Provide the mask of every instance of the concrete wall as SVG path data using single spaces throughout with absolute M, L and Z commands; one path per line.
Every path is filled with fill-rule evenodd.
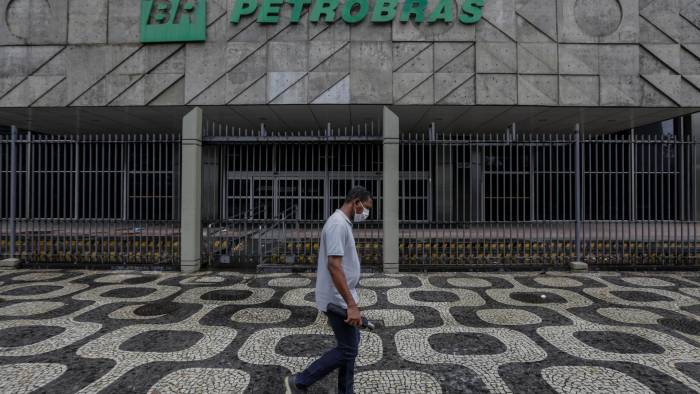
M 483 19 L 475 25 L 450 24 L 421 25 L 398 23 L 378 25 L 365 21 L 352 27 L 341 22 L 312 24 L 305 18 L 297 25 L 288 24 L 290 6 L 283 7 L 285 14 L 278 25 L 263 26 L 248 18 L 236 27 L 227 20 L 232 0 L 208 0 L 207 43 L 139 45 L 139 0 L 0 0 L 0 107 L 28 107 L 261 104 L 312 103 L 495 105 L 700 107 L 700 0 L 486 0 Z

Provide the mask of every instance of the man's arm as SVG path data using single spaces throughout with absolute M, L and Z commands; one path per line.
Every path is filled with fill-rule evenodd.
M 359 308 L 354 299 L 347 285 L 347 281 L 342 268 L 342 257 L 338 256 L 328 256 L 328 267 L 331 277 L 336 288 L 345 301 L 348 306 L 346 323 L 356 326 L 361 326 L 361 314 Z

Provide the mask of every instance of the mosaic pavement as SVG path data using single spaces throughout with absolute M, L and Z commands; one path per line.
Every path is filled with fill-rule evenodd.
M 700 272 L 678 273 L 601 273 L 579 274 L 555 273 L 456 273 L 388 275 L 368 274 L 361 281 L 361 306 L 366 316 L 380 324 L 379 330 L 363 332 L 355 377 L 356 393 L 446 393 L 469 392 L 519 393 L 605 393 L 700 392 Z M 279 393 L 284 374 L 301 370 L 335 342 L 323 314 L 317 313 L 313 303 L 314 274 L 275 274 L 201 273 L 194 275 L 161 272 L 3 271 L 0 280 L 0 392 L 162 393 Z M 335 376 L 330 376 L 313 388 L 312 392 L 334 392 Z

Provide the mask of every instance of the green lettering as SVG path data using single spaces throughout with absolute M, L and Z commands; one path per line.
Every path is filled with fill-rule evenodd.
M 452 0 L 440 0 L 439 2 L 433 10 L 429 17 L 428 22 L 432 23 L 440 20 L 446 23 L 451 22 L 453 18 Z
M 311 0 L 287 0 L 288 4 L 292 5 L 292 12 L 291 16 L 290 23 L 299 23 L 303 9 L 307 6 L 311 4 Z
M 166 3 L 158 3 L 154 2 L 151 13 L 152 15 L 155 14 L 155 18 L 154 18 L 157 23 L 167 23 L 171 18 L 171 6 L 170 2 Z
M 378 23 L 389 22 L 393 20 L 396 14 L 396 8 L 399 0 L 377 0 L 372 16 L 371 21 Z
M 342 18 L 346 23 L 351 24 L 357 23 L 363 20 L 366 16 L 369 10 L 369 5 L 367 0 L 347 0 L 343 8 L 342 13 Z M 359 9 L 353 16 L 352 11 L 355 8 Z
M 256 0 L 237 0 L 231 13 L 230 22 L 236 24 L 240 21 L 240 17 L 253 14 L 258 6 Z
M 312 9 L 309 19 L 310 21 L 316 23 L 320 21 L 320 17 L 323 13 L 325 22 L 330 23 L 334 22 L 336 14 L 336 9 L 339 3 L 339 0 L 318 0 Z
M 283 4 L 283 0 L 263 0 L 262 4 L 258 13 L 257 20 L 258 23 L 277 23 L 279 20 L 280 5 Z
M 462 7 L 462 12 L 459 17 L 459 21 L 464 24 L 472 24 L 476 23 L 481 19 L 482 13 L 482 8 L 484 4 L 484 0 L 465 0 Z
M 415 21 L 419 23 L 424 21 L 424 15 L 427 4 L 427 0 L 406 0 L 402 8 L 402 12 L 400 18 L 400 22 L 405 23 L 409 21 L 412 15 Z

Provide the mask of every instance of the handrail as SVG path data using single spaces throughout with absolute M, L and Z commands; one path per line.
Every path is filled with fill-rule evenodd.
M 296 205 L 292 205 L 280 213 L 278 219 L 273 219 L 276 221 L 270 226 L 266 226 L 264 230 L 260 229 L 262 228 L 253 229 L 246 233 L 240 235 L 235 238 L 241 239 L 250 237 L 256 235 L 260 235 L 264 234 L 277 227 L 286 220 L 293 216 L 295 214 L 297 206 Z M 226 225 L 220 227 L 221 229 L 219 232 L 235 226 L 231 225 L 227 225 L 229 221 L 222 223 Z M 207 227 L 209 229 L 213 228 L 214 223 L 209 223 Z M 207 231 L 207 236 L 211 236 L 211 233 Z
M 264 234 L 277 227 L 291 216 L 291 214 L 295 214 L 297 205 L 293 205 L 291 206 L 280 213 L 280 217 L 272 226 L 268 226 L 265 231 L 261 232 L 260 235 Z

